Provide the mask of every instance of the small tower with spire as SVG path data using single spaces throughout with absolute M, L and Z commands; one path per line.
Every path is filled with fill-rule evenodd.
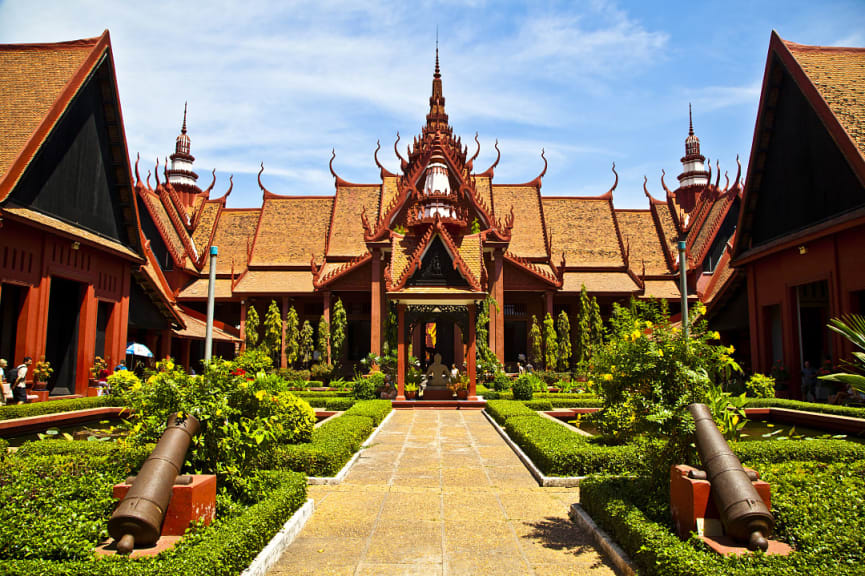
M 705 158 L 700 152 L 700 142 L 698 137 L 694 133 L 691 106 L 689 102 L 689 134 L 685 142 L 685 148 L 686 154 L 681 160 L 683 167 L 683 171 L 678 177 L 680 184 L 680 188 L 684 188 L 700 186 L 704 186 L 708 184 L 709 176 L 704 164 Z
M 166 172 L 168 181 L 179 195 L 184 204 L 191 207 L 194 195 L 202 192 L 197 184 L 198 175 L 193 171 L 194 158 L 190 152 L 190 139 L 187 133 L 187 106 L 185 102 L 183 121 L 180 135 L 176 138 L 175 152 L 170 156 L 171 166 Z
M 439 62 L 438 38 L 436 41 L 436 53 L 435 66 L 432 87 L 432 93 L 429 101 L 430 105 L 430 109 L 427 115 L 427 130 L 433 132 L 439 131 L 443 132 L 448 132 L 449 128 L 448 123 L 448 117 L 445 111 L 445 99 L 443 95 L 441 76 Z

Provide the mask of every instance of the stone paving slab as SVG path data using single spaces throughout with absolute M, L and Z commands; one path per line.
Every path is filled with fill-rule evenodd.
M 613 569 L 592 543 L 591 536 L 581 531 L 568 517 L 569 505 L 580 500 L 578 488 L 541 488 L 480 412 L 445 410 L 397 411 L 380 432 L 374 444 L 363 451 L 342 485 L 310 486 L 309 497 L 315 500 L 316 513 L 269 573 L 273 576 L 313 574 L 364 575 L 501 575 L 614 574 Z

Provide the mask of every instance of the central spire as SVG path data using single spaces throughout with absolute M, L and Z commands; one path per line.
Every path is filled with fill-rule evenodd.
M 436 52 L 435 65 L 432 86 L 432 93 L 430 99 L 430 108 L 427 117 L 427 128 L 432 131 L 446 131 L 448 124 L 448 117 L 445 111 L 445 99 L 443 95 L 442 85 L 439 61 L 438 39 L 436 39 Z

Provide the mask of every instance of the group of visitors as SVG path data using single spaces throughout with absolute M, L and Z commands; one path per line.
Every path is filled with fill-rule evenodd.
M 9 368 L 8 363 L 6 359 L 0 359 L 0 386 L 3 394 L 2 403 L 7 405 L 12 404 L 22 404 L 27 402 L 26 378 L 29 366 L 32 364 L 32 358 L 28 356 L 23 359 L 21 364 L 14 368 Z

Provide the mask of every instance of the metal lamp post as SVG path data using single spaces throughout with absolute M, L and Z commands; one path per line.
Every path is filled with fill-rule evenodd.
M 212 338 L 214 314 L 215 297 L 216 266 L 218 250 L 218 246 L 211 246 L 210 251 L 210 264 L 208 289 L 207 312 L 206 323 L 205 346 L 204 359 L 205 363 L 209 363 L 212 357 Z

